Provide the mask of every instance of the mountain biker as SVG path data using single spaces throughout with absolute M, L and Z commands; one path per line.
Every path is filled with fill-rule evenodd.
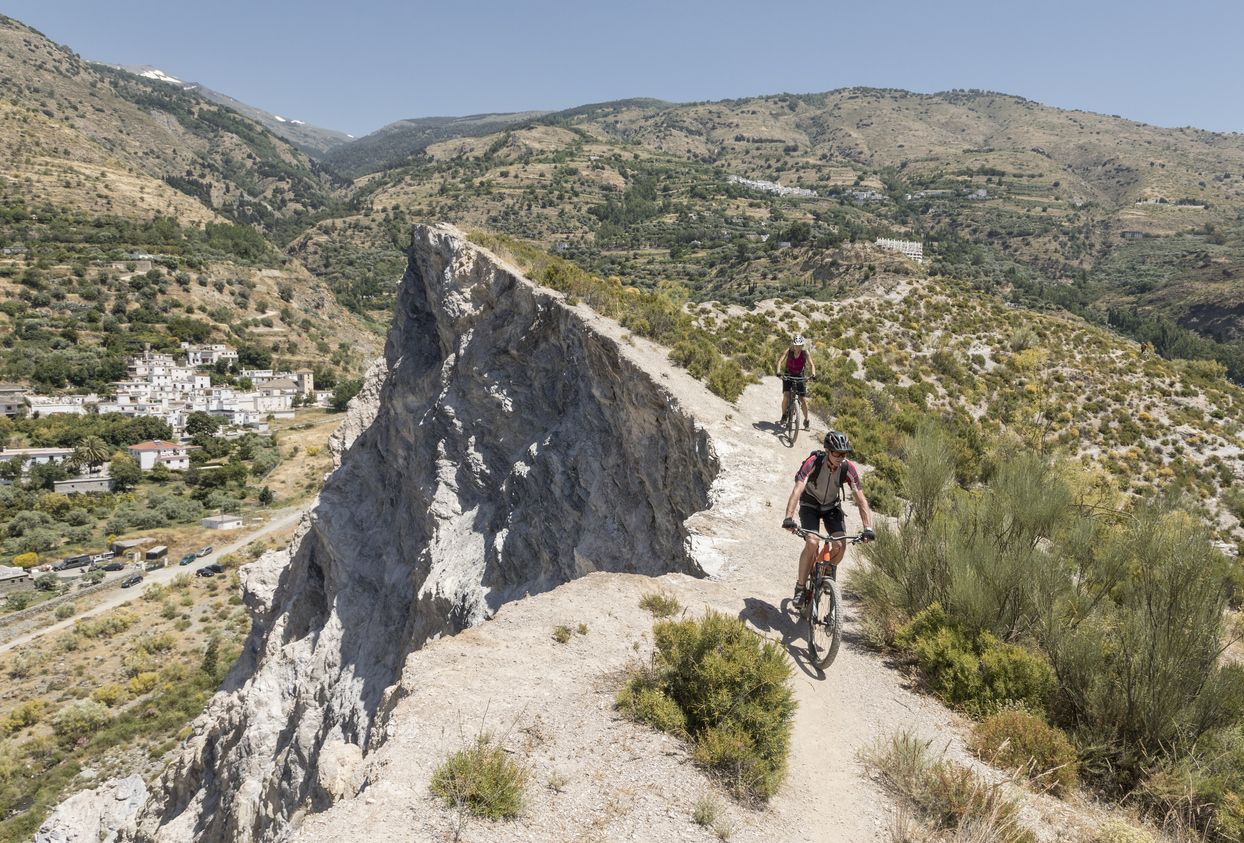
M 809 378 L 815 378 L 815 366 L 806 348 L 806 339 L 800 334 L 795 334 L 792 338 L 789 346 L 780 357 L 777 366 L 777 375 L 783 378 L 783 390 L 782 413 L 778 425 L 785 425 L 790 408 L 791 392 L 799 397 L 804 421 L 804 429 L 808 430 L 810 426 L 806 395 L 806 380 L 792 381 L 783 375 L 797 378 L 802 377 L 806 368 Z
M 812 452 L 797 472 L 793 489 L 788 500 L 783 528 L 795 534 L 797 524 L 793 518 L 797 505 L 799 510 L 799 526 L 806 530 L 818 530 L 822 521 L 827 535 L 842 537 L 845 533 L 845 515 L 841 507 L 843 486 L 850 487 L 863 527 L 861 536 L 864 541 L 874 540 L 871 510 L 863 493 L 857 468 L 845 456 L 853 450 L 846 435 L 832 429 L 824 438 L 825 450 Z M 806 592 L 805 588 L 819 545 L 819 539 L 810 535 L 805 537 L 805 544 L 800 557 L 797 583 L 793 602 L 796 609 L 802 606 Z M 829 563 L 835 567 L 845 554 L 845 542 L 833 542 Z

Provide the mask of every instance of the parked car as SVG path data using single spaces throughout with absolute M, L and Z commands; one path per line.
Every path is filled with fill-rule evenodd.
M 213 546 L 209 545 L 200 549 L 197 553 L 197 556 L 200 558 L 207 556 L 213 552 Z
M 138 584 L 143 581 L 142 575 L 134 574 L 124 580 L 121 584 L 121 588 L 128 588 Z
M 87 567 L 91 562 L 91 557 L 88 555 L 79 555 L 77 556 L 69 557 L 58 562 L 52 566 L 52 571 L 62 571 L 82 567 Z
M 213 564 L 208 564 L 196 570 L 196 575 L 206 577 L 224 573 L 224 566 L 213 562 Z
M 110 551 L 100 553 L 91 555 L 90 560 L 89 570 L 99 570 L 104 569 L 105 564 L 114 558 L 115 554 Z
M 184 566 L 189 564 L 194 561 L 197 557 L 196 553 L 192 551 L 183 556 L 179 561 L 179 566 Z
M 108 572 L 122 571 L 125 567 L 124 563 L 118 562 L 110 562 L 109 564 L 102 566 L 101 570 Z

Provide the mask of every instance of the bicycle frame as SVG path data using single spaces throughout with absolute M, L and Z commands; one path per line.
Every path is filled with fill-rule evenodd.
M 812 530 L 796 528 L 795 533 L 801 537 L 814 536 L 821 541 L 810 576 L 806 599 L 801 613 L 808 625 L 808 657 L 822 671 L 832 663 L 838 651 L 841 637 L 841 598 L 836 581 L 836 565 L 830 565 L 833 544 L 839 542 L 856 544 L 863 541 L 863 534 L 838 536 L 827 536 Z M 823 640 L 818 643 L 818 636 Z
M 789 403 L 786 410 L 787 418 L 786 435 L 792 448 L 798 435 L 802 408 L 801 400 L 806 400 L 806 395 L 796 391 L 795 386 L 799 384 L 806 384 L 810 376 L 798 376 L 782 374 L 783 383 L 790 382 L 792 387 L 789 391 Z M 804 420 L 807 421 L 807 414 L 804 412 Z

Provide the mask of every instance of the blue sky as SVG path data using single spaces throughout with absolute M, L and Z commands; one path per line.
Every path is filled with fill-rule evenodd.
M 1244 48 L 1244 4 L 1234 0 L 1100 0 L 1020 2 L 970 0 L 774 2 L 643 0 L 609 3 L 557 0 L 448 2 L 239 0 L 0 0 L 0 11 L 28 24 L 87 58 L 121 64 L 151 64 L 275 113 L 359 135 L 406 117 L 560 108 L 636 95 L 689 102 L 783 92 L 813 93 L 856 84 L 927 92 L 972 86 L 1020 95 L 1051 105 L 1114 114 L 1164 126 L 1194 126 L 1219 131 L 1244 131 Z

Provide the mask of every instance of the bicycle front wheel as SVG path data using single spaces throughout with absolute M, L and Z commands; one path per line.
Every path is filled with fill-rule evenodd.
M 823 670 L 833 663 L 839 649 L 841 637 L 841 599 L 837 582 L 825 576 L 815 588 L 808 611 L 808 648 L 810 660 L 819 668 Z
M 792 394 L 790 411 L 787 418 L 787 440 L 790 446 L 793 447 L 798 435 L 800 423 L 798 405 L 798 398 Z

